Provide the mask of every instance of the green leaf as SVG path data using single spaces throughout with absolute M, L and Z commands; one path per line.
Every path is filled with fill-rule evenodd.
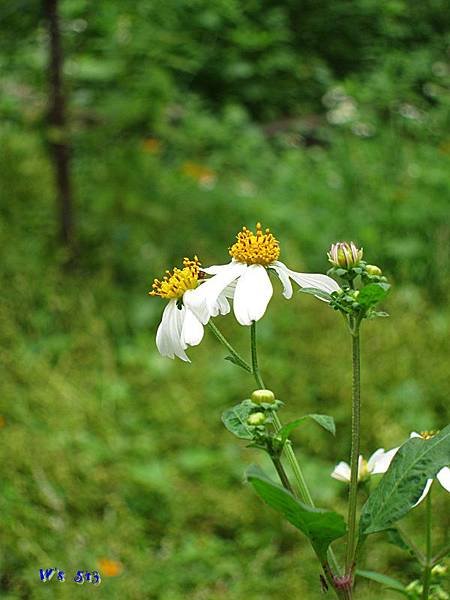
M 407 542 L 403 537 L 399 530 L 395 528 L 390 528 L 386 530 L 387 538 L 389 543 L 398 547 L 407 552 L 414 557 L 416 555 L 414 550 Z
M 246 475 L 247 479 L 252 485 L 259 496 L 270 506 L 283 515 L 293 525 L 307 536 L 315 550 L 321 560 L 325 560 L 328 547 L 332 541 L 341 537 L 346 534 L 346 525 L 343 517 L 335 512 L 322 509 L 309 507 L 298 500 L 289 492 L 269 479 L 259 467 L 253 465 L 247 471 Z
M 299 289 L 300 292 L 316 296 L 329 302 L 331 299 L 331 295 L 324 291 L 316 288 L 310 288 L 304 287 Z
M 386 297 L 390 289 L 390 285 L 386 283 L 371 283 L 360 290 L 358 297 L 358 303 L 367 309 L 374 306 Z
M 236 357 L 232 356 L 233 355 L 229 355 L 225 357 L 225 359 L 242 368 L 246 371 L 251 373 L 251 369 L 244 363 Z
M 247 420 L 253 409 L 254 408 L 252 403 L 248 398 L 242 402 L 225 411 L 222 416 L 222 421 L 227 429 L 236 436 L 242 439 L 253 440 L 254 436 L 253 430 L 247 425 Z
M 395 579 L 379 573 L 378 572 L 361 570 L 356 570 L 356 574 L 367 579 L 374 581 L 381 584 L 385 587 L 392 590 L 396 591 L 408 597 L 408 593 L 405 587 L 402 583 Z
M 366 535 L 387 529 L 409 511 L 419 499 L 428 479 L 434 478 L 439 470 L 450 463 L 450 424 L 438 434 L 428 440 L 420 438 L 411 438 L 400 448 L 390 466 L 377 487 L 371 495 L 363 508 L 360 523 L 360 530 L 362 535 Z
M 310 414 L 302 417 L 287 424 L 282 427 L 278 433 L 278 435 L 281 439 L 283 444 L 289 436 L 291 432 L 304 422 L 306 419 L 310 418 L 314 420 L 321 426 L 328 431 L 334 435 L 335 435 L 336 431 L 335 425 L 333 417 L 327 415 L 317 414 Z

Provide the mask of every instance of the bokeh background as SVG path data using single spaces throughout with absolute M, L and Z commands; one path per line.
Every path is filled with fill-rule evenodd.
M 308 545 L 242 483 L 246 465 L 256 462 L 271 470 L 264 457 L 232 437 L 219 422 L 224 409 L 250 395 L 253 380 L 224 359 L 225 353 L 210 336 L 189 352 L 192 365 L 159 357 L 154 339 L 165 301 L 147 296 L 153 279 L 194 253 L 206 264 L 224 263 L 237 231 L 258 221 L 271 228 L 281 242 L 282 258 L 295 271 L 327 271 L 326 251 L 332 241 L 351 239 L 363 246 L 368 262 L 380 265 L 394 286 L 385 307 L 392 317 L 365 324 L 363 344 L 363 454 L 402 443 L 412 430 L 439 429 L 448 422 L 449 362 L 449 126 L 448 4 L 443 0 L 368 0 L 317 2 L 310 0 L 215 0 L 118 1 L 58 0 L 67 122 L 57 127 L 47 116 L 53 97 L 48 85 L 49 27 L 44 10 L 48 2 L 5 0 L 0 5 L 0 69 L 1 301 L 0 310 L 1 596 L 4 600 L 81 597 L 170 600 L 267 600 L 277 598 L 320 598 L 319 573 Z M 330 478 L 332 467 L 349 454 L 350 381 L 349 342 L 342 320 L 324 304 L 300 293 L 287 303 L 275 281 L 275 295 L 259 328 L 262 371 L 267 383 L 285 403 L 283 421 L 311 412 L 331 413 L 338 423 L 336 439 L 312 424 L 293 434 L 317 504 L 345 511 L 346 487 Z M 419 574 L 409 557 L 380 535 L 368 541 L 364 567 L 392 574 L 407 584 Z M 74 222 L 67 243 L 61 242 L 52 150 L 59 144 L 68 148 Z M 100 587 L 39 581 L 39 568 L 59 567 L 71 578 L 77 569 L 100 569 L 104 580 Z M 434 494 L 436 549 L 450 536 L 449 497 L 437 486 Z M 249 332 L 227 317 L 216 322 L 245 355 Z M 419 545 L 423 543 L 423 507 L 417 507 L 403 523 Z M 390 598 L 392 594 L 362 580 L 358 593 L 368 599 Z

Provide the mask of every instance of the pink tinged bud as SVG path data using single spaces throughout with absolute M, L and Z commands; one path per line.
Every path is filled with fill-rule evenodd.
M 353 242 L 339 242 L 332 245 L 328 254 L 329 261 L 333 266 L 346 269 L 352 268 L 358 265 L 363 256 L 363 249 L 359 249 Z

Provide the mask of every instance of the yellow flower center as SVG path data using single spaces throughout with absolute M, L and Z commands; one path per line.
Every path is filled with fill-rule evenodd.
M 200 277 L 200 263 L 196 255 L 193 260 L 186 258 L 183 259 L 183 269 L 175 267 L 172 272 L 166 271 L 167 275 L 161 280 L 155 279 L 152 285 L 153 290 L 148 293 L 152 296 L 159 296 L 168 299 L 180 299 L 188 289 L 195 289 L 198 285 L 198 281 Z
M 237 234 L 237 241 L 229 250 L 229 254 L 237 261 L 248 264 L 259 264 L 266 266 L 277 260 L 280 254 L 279 241 L 271 234 L 269 229 L 262 230 L 261 224 L 257 222 L 256 229 L 256 234 L 245 227 Z
M 428 440 L 434 437 L 438 432 L 439 431 L 426 431 L 420 432 L 420 437 L 423 439 Z

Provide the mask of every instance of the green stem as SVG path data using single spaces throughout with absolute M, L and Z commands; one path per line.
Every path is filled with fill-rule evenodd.
M 211 330 L 219 341 L 226 347 L 230 354 L 234 359 L 236 363 L 249 373 L 253 373 L 252 368 L 239 354 L 228 341 L 219 330 L 215 325 L 211 319 L 208 324 Z
M 336 589 L 335 584 L 333 572 L 330 566 L 329 560 L 321 561 L 318 555 L 317 557 L 320 562 L 326 579 L 329 585 L 335 592 L 338 598 L 342 600 L 346 600 L 348 597 L 343 590 Z M 286 472 L 279 458 L 275 456 L 270 455 L 272 461 L 282 483 L 284 488 L 293 494 L 293 491 Z
M 251 329 L 251 345 L 252 367 L 252 372 L 255 378 L 256 383 L 261 389 L 265 389 L 265 386 L 259 371 L 258 360 L 257 355 L 256 332 L 256 322 L 252 320 Z
M 283 449 L 283 453 L 288 461 L 295 478 L 296 484 L 295 494 L 307 505 L 314 507 L 314 502 L 310 493 L 305 479 L 292 447 L 290 440 L 287 440 Z M 259 370 L 257 354 L 256 327 L 256 322 L 253 321 L 251 327 L 251 349 L 253 374 L 257 384 L 261 389 L 265 389 L 264 383 Z M 340 571 L 335 555 L 330 547 L 328 554 L 329 559 L 335 573 L 339 575 Z M 276 433 L 280 430 L 282 426 L 276 411 L 272 411 L 273 421 L 273 425 Z
M 431 577 L 432 561 L 432 553 L 431 530 L 432 501 L 431 489 L 430 489 L 426 499 L 426 562 L 424 571 L 423 576 L 423 585 L 422 600 L 428 600 L 429 596 L 430 581 Z
M 351 454 L 350 466 L 351 468 L 351 477 L 349 493 L 348 522 L 348 534 L 345 567 L 345 571 L 347 575 L 351 574 L 354 567 L 356 544 L 356 517 L 357 501 L 358 479 L 358 468 L 360 449 L 360 342 L 359 323 L 357 319 L 353 324 L 352 343 L 352 370 L 353 374 L 352 379 L 352 431 Z

